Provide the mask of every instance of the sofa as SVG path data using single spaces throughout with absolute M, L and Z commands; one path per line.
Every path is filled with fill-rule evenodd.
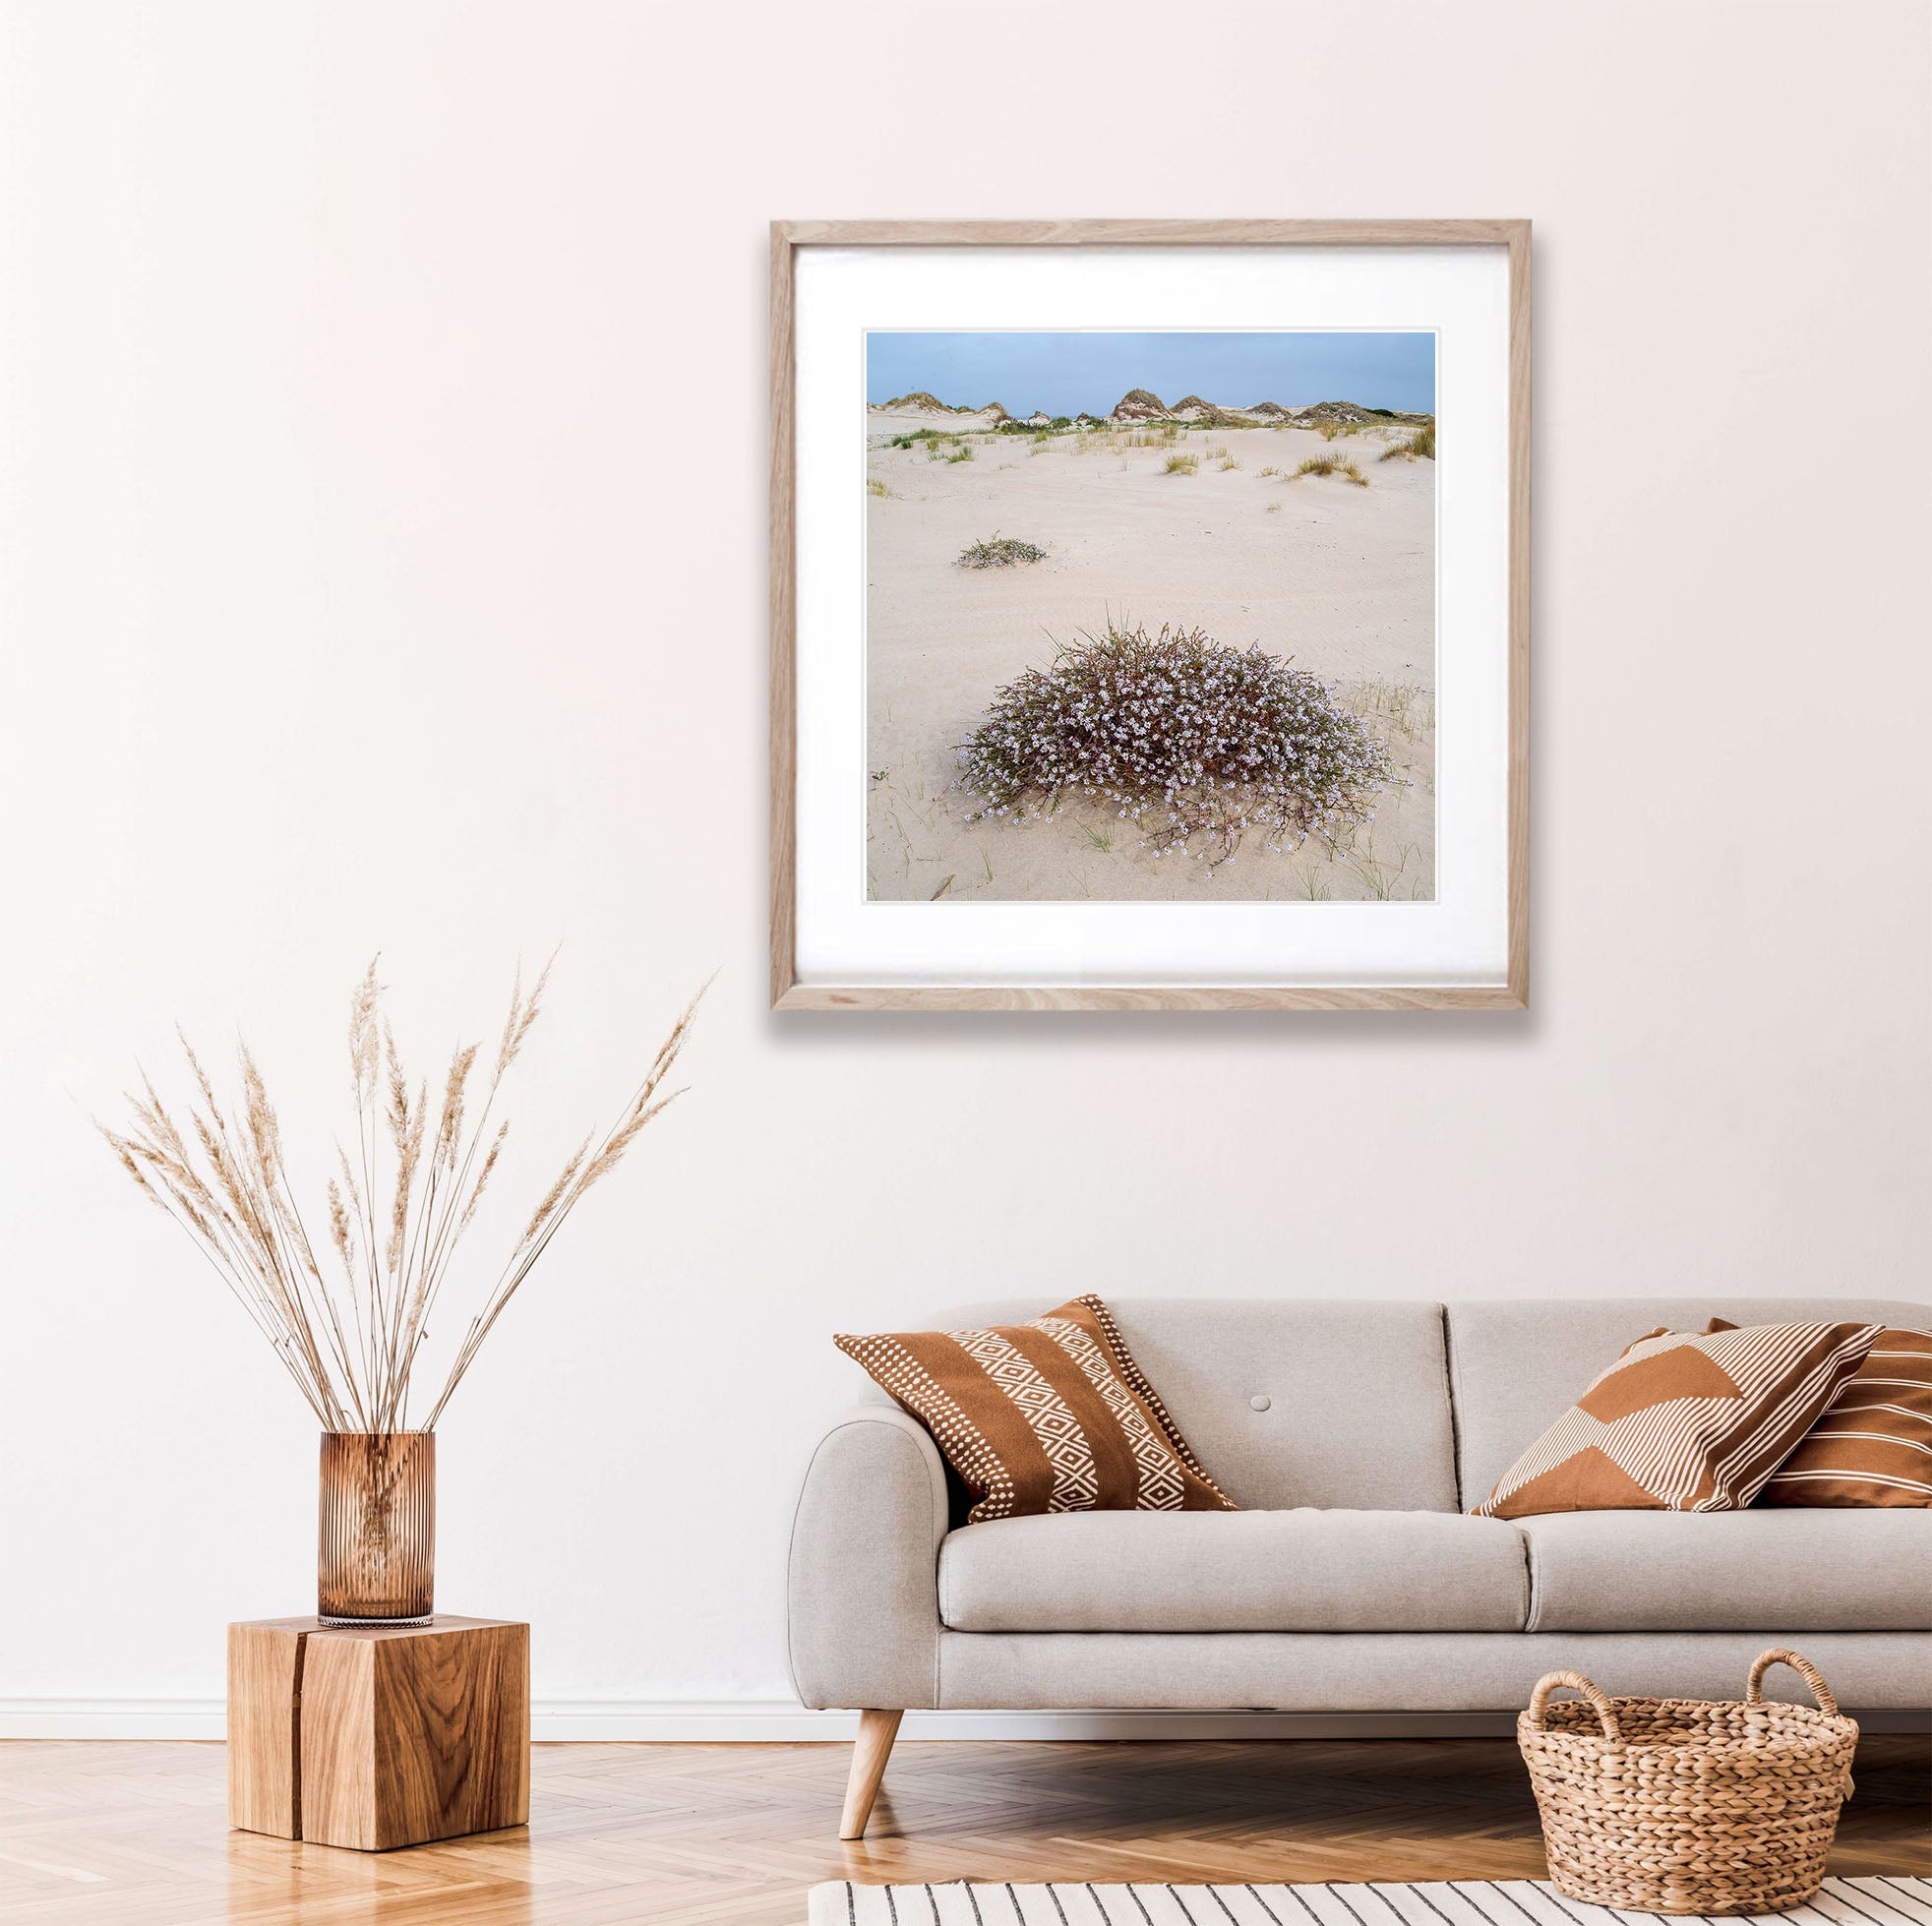
M 926 1428 L 873 1387 L 815 1445 L 797 1501 L 788 1558 L 788 1662 L 802 1703 L 862 1713 L 840 1836 L 860 1837 L 905 1710 L 1259 1709 L 1326 1714 L 1514 1713 L 1545 1671 L 1573 1667 L 1615 1692 L 1737 1698 L 1750 1661 L 1764 1647 L 1800 1642 L 1848 1710 L 1932 1708 L 1932 1510 L 1765 1508 L 1711 1515 L 1620 1510 L 1498 1520 L 1468 1516 L 1497 1479 L 1629 1342 L 1660 1326 L 1701 1330 L 1713 1314 L 1737 1324 L 1850 1319 L 1926 1328 L 1926 1305 L 1871 1299 L 1704 1298 L 1410 1302 L 1240 1299 L 1108 1299 L 1127 1344 L 1208 1471 L 1240 1509 L 1232 1513 L 1083 1512 L 962 1525 L 964 1498 Z M 971 1303 L 901 1328 L 957 1329 L 1026 1321 L 1057 1298 Z M 1801 1699 L 1802 1683 L 1781 1667 L 1766 1690 Z

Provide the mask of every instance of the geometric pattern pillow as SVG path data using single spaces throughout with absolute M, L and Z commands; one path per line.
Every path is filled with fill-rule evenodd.
M 1759 1504 L 1778 1506 L 1932 1506 L 1932 1334 L 1905 1328 L 1884 1328 L 1859 1368 L 1765 1486 Z
M 1556 1512 L 1621 1509 L 1722 1511 L 1747 1506 L 1872 1349 L 1881 1327 L 1851 1323 L 1811 1323 L 1728 1329 L 1700 1336 L 1664 1331 L 1638 1341 L 1595 1380 L 1574 1405 L 1503 1476 L 1477 1514 L 1504 1519 Z
M 1099 1296 L 1086 1295 L 1021 1325 L 974 1330 L 835 1337 L 834 1341 L 912 1415 L 924 1422 L 974 1499 L 968 1523 L 1017 1516 L 1095 1510 L 1201 1511 L 1238 1509 L 1209 1477 L 1124 1344 L 1117 1324 Z

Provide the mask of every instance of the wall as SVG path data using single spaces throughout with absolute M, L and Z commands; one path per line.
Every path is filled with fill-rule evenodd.
M 245 1025 L 296 1129 L 338 1103 L 345 992 L 379 947 L 402 1035 L 429 1055 L 493 1023 L 513 960 L 565 946 L 523 1100 L 525 1195 L 587 1113 L 613 1107 L 686 993 L 715 968 L 682 1104 L 585 1208 L 500 1329 L 443 1428 L 442 1601 L 536 1622 L 538 1697 L 595 1730 L 697 1731 L 670 1715 L 784 1701 L 777 1586 L 792 1479 L 855 1379 L 826 1337 L 990 1292 L 1474 1294 L 1923 1290 L 1928 1068 L 1925 726 L 1927 16 L 1918 6 L 1194 6 L 664 8 L 636 5 L 84 5 L 25 0 L 5 12 L 0 794 L 4 846 L 0 1694 L 19 1730 L 211 1729 L 225 1620 L 304 1609 L 312 1571 L 313 1427 L 213 1278 L 119 1177 L 85 1123 L 181 1022 L 214 1044 Z M 784 1019 L 764 1012 L 764 223 L 770 215 L 1527 213 L 1537 221 L 1534 1012 L 1527 1017 Z

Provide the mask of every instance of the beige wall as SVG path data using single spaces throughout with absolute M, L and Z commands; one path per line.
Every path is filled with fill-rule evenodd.
M 566 944 L 527 1097 L 526 1191 L 584 1108 L 610 1106 L 689 987 L 722 970 L 689 1063 L 694 1094 L 580 1217 L 506 1321 L 444 1427 L 442 1602 L 536 1620 L 538 1694 L 549 1701 L 772 1702 L 785 1694 L 776 1589 L 791 1479 L 855 1375 L 826 1338 L 993 1291 L 1413 1295 L 1924 1290 L 1927 1147 L 1927 130 L 1928 14 L 1919 6 L 1201 6 L 90 5 L 16 0 L 3 19 L 5 434 L 0 435 L 0 819 L 5 822 L 0 1390 L 0 1701 L 110 1701 L 211 1702 L 226 1618 L 302 1609 L 310 1595 L 312 1431 L 216 1282 L 120 1181 L 84 1124 L 176 1018 L 217 1042 L 242 1022 L 298 1114 L 334 1101 L 343 994 L 379 945 L 404 1029 L 434 1052 L 492 1021 L 513 958 Z M 1534 1012 L 1526 1017 L 772 1019 L 764 1010 L 764 230 L 772 214 L 1529 214 L 1537 223 Z

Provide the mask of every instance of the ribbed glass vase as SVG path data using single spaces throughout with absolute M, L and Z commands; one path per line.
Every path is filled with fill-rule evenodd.
M 327 1624 L 419 1624 L 433 1614 L 435 1496 L 435 1440 L 433 1432 L 323 1433 L 321 1447 L 318 1616 Z

